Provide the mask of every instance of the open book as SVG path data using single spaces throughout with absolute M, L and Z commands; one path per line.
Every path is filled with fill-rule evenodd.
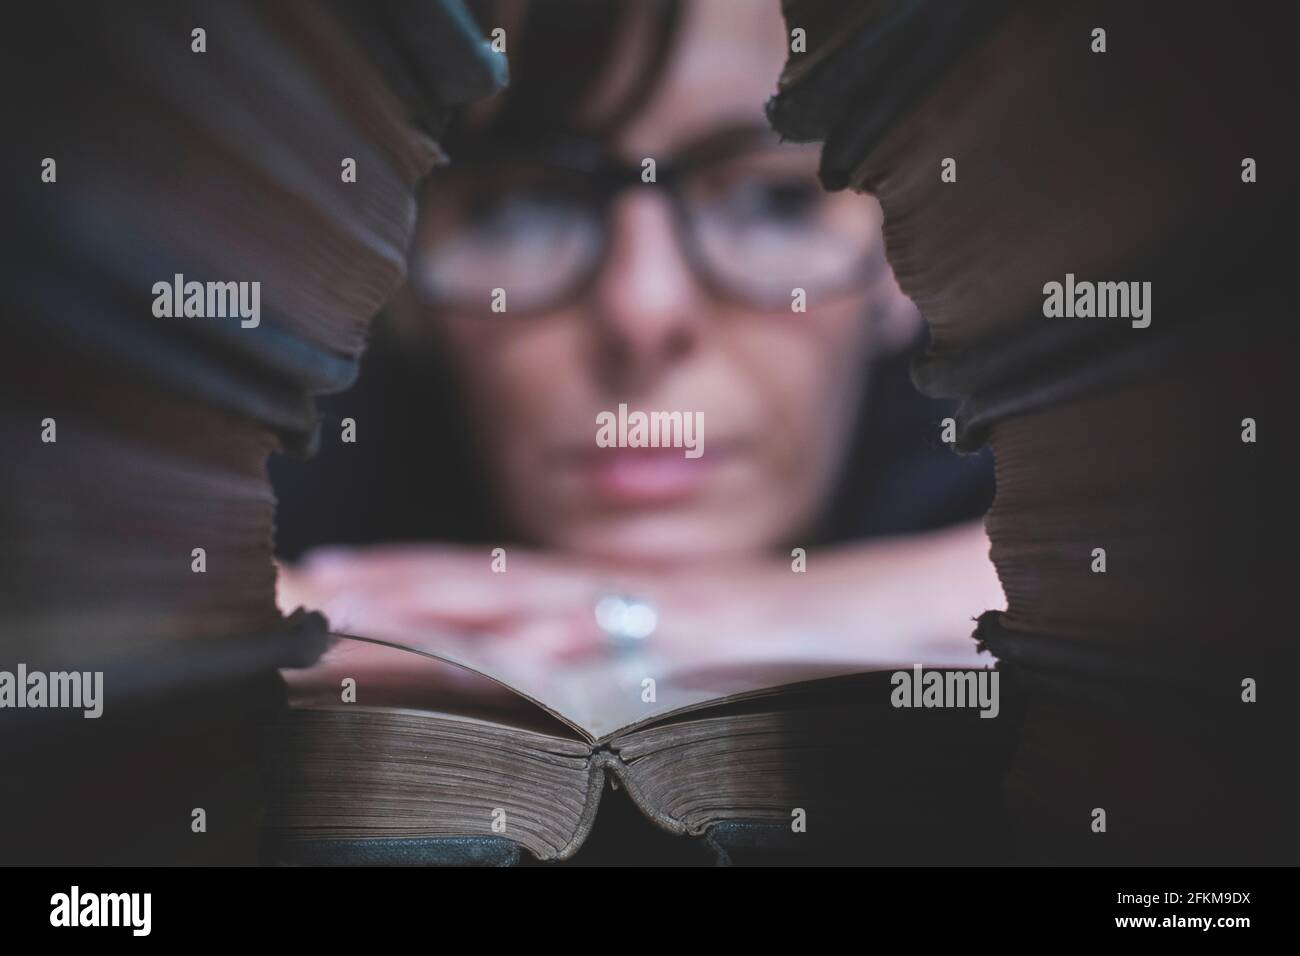
M 913 662 L 813 657 L 809 647 L 756 650 L 745 661 L 673 663 L 643 652 L 619 652 L 561 667 L 538 668 L 523 648 L 507 652 L 491 642 L 441 635 L 396 640 L 341 637 L 315 668 L 286 672 L 292 705 L 273 737 L 269 762 L 274 786 L 269 829 L 277 846 L 326 841 L 395 843 L 446 838 L 506 838 L 541 860 L 565 859 L 577 851 L 593 827 L 606 783 L 623 791 L 649 819 L 671 833 L 701 836 L 717 825 L 761 826 L 800 848 L 832 844 L 856 824 L 900 826 L 988 826 L 969 822 L 983 804 L 969 795 L 974 782 L 994 779 L 1005 721 L 981 720 L 975 711 L 921 711 L 895 707 L 896 671 L 913 672 Z M 366 860 L 386 859 L 372 850 Z

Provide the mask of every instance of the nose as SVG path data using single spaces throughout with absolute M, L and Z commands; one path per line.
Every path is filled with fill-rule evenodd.
M 600 364 L 604 377 L 621 388 L 642 386 L 695 349 L 707 298 L 695 279 L 679 243 L 670 202 L 649 186 L 630 189 L 618 197 L 611 215 L 610 245 L 604 267 L 594 287 L 591 300 Z

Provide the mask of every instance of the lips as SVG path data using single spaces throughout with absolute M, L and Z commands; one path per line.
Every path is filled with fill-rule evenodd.
M 575 464 L 578 477 L 585 490 L 608 503 L 626 505 L 662 504 L 689 498 L 703 490 L 719 460 L 727 452 L 722 448 L 710 448 L 708 454 L 694 459 L 687 459 L 682 448 L 605 448 L 583 454 Z

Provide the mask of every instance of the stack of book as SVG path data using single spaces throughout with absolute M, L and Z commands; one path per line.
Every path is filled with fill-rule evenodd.
M 867 1 L 849 10 L 830 0 L 785 0 L 787 25 L 806 34 L 806 49 L 794 51 L 767 112 L 778 131 L 794 141 L 824 141 L 821 174 L 826 187 L 871 192 L 882 202 L 887 253 L 900 282 L 928 320 L 932 345 L 913 370 L 920 390 L 964 400 L 949 433 L 959 451 L 991 446 L 998 490 L 986 523 L 1008 608 L 981 616 L 976 634 L 1023 693 L 1024 725 L 1005 790 L 1023 861 L 1294 862 L 1294 762 L 1286 757 L 1293 724 L 1287 664 L 1295 659 L 1281 604 L 1295 546 L 1284 537 L 1293 496 L 1277 458 L 1288 439 L 1283 397 L 1294 331 L 1278 218 L 1291 188 L 1282 128 L 1290 108 L 1279 73 L 1288 55 L 1277 8 L 1259 2 L 1231 11 L 1182 3 Z
M 10 91 L 2 196 L 8 216 L 0 288 L 0 427 L 7 458 L 0 480 L 0 535 L 5 539 L 5 571 L 0 580 L 0 750 L 22 785 L 4 788 L 0 860 L 54 862 L 252 861 L 264 800 L 255 744 L 284 695 L 277 667 L 311 662 L 324 646 L 324 619 L 304 612 L 285 619 L 275 606 L 274 505 L 265 465 L 271 451 L 308 452 L 320 437 L 312 396 L 351 384 L 371 319 L 403 277 L 417 181 L 444 158 L 436 140 L 454 108 L 502 86 L 505 66 L 457 0 L 423 4 L 167 3 L 43 4 L 11 38 L 22 42 L 0 65 Z

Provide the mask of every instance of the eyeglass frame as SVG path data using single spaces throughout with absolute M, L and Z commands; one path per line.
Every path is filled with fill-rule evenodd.
M 487 145 L 476 150 L 457 151 L 457 161 L 472 169 L 476 162 L 491 166 L 521 165 L 571 177 L 581 185 L 581 198 L 599 229 L 599 251 L 564 290 L 520 308 L 512 306 L 508 314 L 533 315 L 557 309 L 588 296 L 609 261 L 613 200 L 626 190 L 638 187 L 663 187 L 667 194 L 678 244 L 694 279 L 714 298 L 764 312 L 779 312 L 790 305 L 783 301 L 781 308 L 738 291 L 716 275 L 701 247 L 694 218 L 680 185 L 699 170 L 757 152 L 757 148 L 774 145 L 773 138 L 747 126 L 727 128 L 687 147 L 665 163 L 655 162 L 655 180 L 647 183 L 643 178 L 644 161 L 630 161 L 617 158 L 600 140 L 571 133 L 552 135 L 536 146 L 526 149 Z M 879 242 L 863 256 L 859 268 L 847 272 L 848 279 L 833 288 L 818 290 L 819 299 L 830 300 L 869 289 L 884 269 L 885 259 Z M 425 302 L 423 294 L 419 296 L 427 307 L 466 307 L 453 297 Z

